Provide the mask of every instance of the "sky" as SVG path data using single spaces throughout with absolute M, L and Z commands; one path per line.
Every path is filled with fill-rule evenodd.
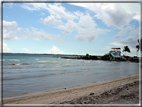
M 140 36 L 140 3 L 4 3 L 3 6 L 3 52 L 18 53 L 32 53 L 55 54 L 65 54 L 84 55 L 88 53 L 90 55 L 103 55 L 109 52 L 111 48 L 120 47 L 121 51 L 124 49 L 124 46 L 129 46 L 131 53 L 125 53 L 131 56 L 137 55 L 136 49 L 136 45 L 138 45 L 138 40 Z M 122 56 L 124 53 L 122 52 Z

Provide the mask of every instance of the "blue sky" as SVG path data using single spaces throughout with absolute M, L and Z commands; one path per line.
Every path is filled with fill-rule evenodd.
M 137 39 L 139 38 L 140 34 L 139 30 L 140 28 L 140 3 L 4 3 L 3 6 L 3 52 L 22 53 L 31 53 L 64 54 L 73 54 L 84 55 L 87 53 L 91 55 L 103 55 L 109 52 L 112 47 L 120 47 L 122 51 L 125 45 L 130 47 L 131 53 L 126 54 L 131 56 L 136 55 L 136 51 L 135 46 L 138 45 Z

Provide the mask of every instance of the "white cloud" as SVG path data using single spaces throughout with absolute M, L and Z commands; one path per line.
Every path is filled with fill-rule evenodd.
M 20 33 L 22 29 L 23 28 L 18 27 L 15 31 L 18 33 Z
M 92 42 L 95 41 L 95 40 L 101 32 L 101 29 L 99 32 L 99 29 L 94 30 L 96 29 L 93 30 L 82 28 L 79 29 L 79 33 L 75 38 L 75 40 L 82 41 Z
M 71 3 L 69 4 L 80 6 L 88 9 L 96 13 L 95 17 L 102 20 L 106 25 L 110 26 L 114 26 L 119 29 L 123 29 L 123 27 L 127 24 L 133 19 L 141 20 L 140 19 L 140 4 L 138 3 L 105 3 L 75 3 Z M 49 13 L 57 18 L 62 18 L 66 19 L 71 20 L 77 19 L 77 14 L 73 14 L 64 10 L 66 9 L 59 3 L 50 4 L 40 3 L 25 3 L 22 7 L 29 10 L 36 10 L 45 9 L 49 11 Z
M 51 49 L 46 51 L 47 53 L 56 54 L 64 54 L 64 52 L 59 49 L 55 46 L 53 45 Z
M 27 27 L 23 34 L 24 37 L 28 37 L 33 39 L 36 40 L 40 41 L 42 39 L 48 40 L 48 41 L 52 40 L 56 40 L 60 42 L 61 42 L 65 41 L 62 39 L 65 37 L 58 35 L 53 35 L 48 33 L 41 29 L 39 30 L 33 27 L 31 27 L 32 31 L 30 31 Z
M 75 36 L 75 40 L 84 41 L 91 42 L 95 41 L 95 40 L 98 36 L 99 35 L 109 31 L 110 30 L 103 29 L 95 28 L 97 25 L 90 15 L 87 13 L 85 16 L 83 13 L 79 12 L 75 12 L 75 13 L 77 16 L 79 20 L 80 21 L 76 22 L 72 20 L 68 20 L 67 23 L 60 25 L 58 25 L 58 28 L 64 31 L 63 33 L 65 33 L 67 37 L 71 32 L 76 31 L 79 33 Z
M 110 26 L 114 26 L 119 29 L 121 29 L 132 20 L 135 15 L 135 13 L 129 13 L 121 7 L 122 6 L 118 4 L 114 4 L 113 8 L 110 4 L 105 4 L 100 7 L 101 9 L 98 10 L 96 15 L 94 16 L 97 17 L 99 19 L 101 19 L 106 25 Z M 104 8 L 102 7 L 107 6 Z
M 82 3 L 72 3 L 70 4 L 75 5 L 83 7 L 88 9 L 94 12 L 95 13 L 96 13 L 95 17 L 97 17 L 97 18 L 102 20 L 106 25 L 110 26 L 114 26 L 119 29 L 121 29 L 133 19 L 136 19 L 140 17 L 140 7 L 139 3 L 135 3 L 134 5 L 131 3 L 86 3 L 88 4 Z
M 43 19 L 41 17 L 41 21 L 46 25 L 52 24 L 55 25 L 59 25 L 63 22 L 60 20 L 54 19 L 56 18 L 52 15 L 50 16 L 49 16 Z
M 78 27 L 78 23 L 73 22 L 75 21 L 70 20 L 69 19 L 67 23 L 63 25 L 59 25 L 58 28 L 62 30 L 64 30 L 64 32 L 66 35 L 67 36 L 73 31 L 77 29 Z
M 121 31 L 117 33 L 118 34 L 113 37 L 115 38 L 121 38 L 119 37 L 123 36 L 129 31 L 133 29 L 135 29 L 130 26 L 129 26 L 127 27 L 126 28 L 121 30 Z
M 64 54 L 73 55 L 77 55 L 77 53 L 67 53 L 63 51 L 62 51 L 58 48 L 56 46 L 52 45 L 52 48 L 49 50 L 44 51 L 43 53 L 52 54 Z M 39 51 L 39 53 L 40 53 L 40 52 Z
M 71 14 L 68 10 L 67 12 L 66 9 L 58 3 L 53 3 L 55 4 L 49 4 L 44 7 L 43 8 L 46 9 L 49 11 L 50 14 L 51 15 L 43 19 L 41 18 L 42 23 L 44 23 L 46 25 L 50 25 L 50 24 L 54 25 L 55 28 L 58 28 L 64 31 L 62 32 L 67 35 L 65 37 L 69 35 L 71 32 L 75 31 L 79 32 L 78 33 L 75 37 L 76 40 L 83 41 L 91 42 L 95 41 L 95 40 L 98 36 L 99 35 L 104 33 L 108 31 L 103 29 L 95 28 L 97 25 L 94 21 L 92 17 L 91 17 L 88 12 L 85 16 L 82 12 L 77 11 L 72 13 Z M 53 40 L 52 36 L 53 37 L 56 39 L 57 39 L 57 36 L 55 36 L 47 34 L 45 35 L 46 34 L 42 32 L 42 36 L 39 36 L 46 39 L 47 40 Z M 38 10 L 38 9 L 35 5 L 31 4 L 26 5 L 34 8 L 31 10 Z M 33 32 L 37 35 L 36 36 L 32 36 L 36 39 L 40 32 L 41 35 L 41 31 L 39 32 L 35 31 Z M 67 23 L 63 23 L 62 20 L 62 19 L 66 19 L 67 21 Z M 63 41 L 63 37 L 58 36 L 59 39 Z M 78 20 L 78 22 L 74 22 L 76 21 L 74 19 Z M 41 5 L 39 9 L 42 9 Z
M 98 35 L 103 34 L 109 31 L 110 30 L 96 28 L 97 25 L 89 14 L 85 15 L 81 15 L 80 18 L 78 25 L 79 25 L 77 29 L 78 31 L 78 35 L 74 38 L 77 40 L 81 41 L 94 42 L 95 40 L 98 36 Z
M 138 45 L 137 40 L 139 38 L 137 38 L 133 36 L 131 36 L 127 37 L 125 40 L 121 40 L 120 43 L 133 47 L 136 47 L 137 43 Z
M 79 23 L 82 27 L 89 28 L 93 28 L 97 26 L 93 19 L 92 18 L 89 14 L 85 15 L 81 15 L 80 18 Z
M 9 49 L 7 44 L 3 42 L 3 52 L 11 52 L 11 50 Z M 0 43 L 1 43 L 1 42 L 0 41 Z
M 48 9 L 47 8 L 47 4 L 45 3 L 23 3 L 25 4 L 21 5 L 22 8 L 33 11 L 34 10 Z
M 60 51 L 56 46 L 52 46 L 51 52 L 52 51 L 54 53 L 59 53 L 57 54 L 61 53 L 60 54 L 62 53 L 63 55 L 63 51 Z
M 63 18 L 66 19 L 72 19 L 72 20 L 76 18 L 76 16 L 69 12 L 66 12 L 64 7 L 62 7 L 60 3 L 55 3 L 52 5 L 53 4 L 39 3 L 24 3 L 21 7 L 28 10 L 38 10 L 45 9 L 49 11 L 49 13 L 59 19 Z
M 15 35 L 18 34 L 14 31 L 9 31 L 4 29 L 3 32 L 3 39 L 6 40 L 16 40 L 21 39 Z
M 24 50 L 21 52 L 31 53 L 32 51 L 26 48 L 21 49 Z
M 12 30 L 16 28 L 18 24 L 17 23 L 16 21 L 9 22 L 7 21 L 3 21 L 3 28 L 8 30 Z
M 123 44 L 120 42 L 112 42 L 114 43 L 109 43 L 116 46 L 125 46 L 125 44 Z
M 73 14 L 69 12 L 66 12 L 64 7 L 60 6 L 62 5 L 58 3 L 56 3 L 52 5 L 50 4 L 48 4 L 48 10 L 50 14 L 56 16 L 54 17 L 59 18 L 62 19 L 60 18 L 68 19 L 72 20 L 76 18 L 77 17 Z
M 90 15 L 87 13 L 85 16 L 84 14 L 80 12 L 78 12 L 74 13 L 78 15 L 76 16 L 80 19 L 79 20 L 78 22 L 74 22 L 73 20 L 68 20 L 66 24 L 62 25 L 59 25 L 58 28 L 62 30 L 64 30 L 64 32 L 66 35 L 67 37 L 71 32 L 76 31 L 79 33 L 75 36 L 75 40 L 82 41 L 92 42 L 96 40 L 95 39 L 99 36 L 97 35 L 103 34 L 109 31 L 110 30 L 96 28 L 97 25 Z
M 94 42 L 99 35 L 104 33 L 109 32 L 109 30 L 97 28 L 97 24 L 95 22 L 89 14 L 84 15 L 84 14 L 78 11 L 71 13 L 64 8 L 60 3 L 48 4 L 43 3 L 43 7 L 41 4 L 37 5 L 31 3 L 29 4 L 24 4 L 25 8 L 25 9 L 32 10 L 36 10 L 45 9 L 49 11 L 50 14 L 51 15 L 43 19 L 41 17 L 41 21 L 46 25 L 50 25 L 51 23 L 55 27 L 60 29 L 63 30 L 67 37 L 71 32 L 72 32 L 76 30 L 79 33 L 75 36 L 75 40 L 91 42 Z M 126 4 L 126 5 L 123 3 L 86 3 L 69 3 L 71 4 L 83 7 L 92 11 L 95 13 L 94 16 L 95 17 L 102 20 L 107 26 L 112 26 L 118 28 L 116 29 L 121 29 L 121 30 L 118 34 L 114 36 L 114 38 L 118 38 L 125 34 L 129 31 L 132 30 L 132 27 L 128 27 L 124 29 L 125 24 L 126 25 L 135 17 L 139 15 L 139 6 L 140 5 L 136 4 L 134 6 L 129 3 Z M 34 35 L 34 32 L 29 32 L 32 33 L 28 36 L 36 40 L 39 40 L 39 38 L 43 38 L 47 40 L 53 40 L 53 36 L 57 41 L 57 37 L 62 42 L 64 37 L 59 36 L 54 36 L 43 31 L 43 30 L 38 31 L 36 30 Z M 66 19 L 68 23 L 64 23 L 63 24 L 62 19 Z M 74 19 L 79 20 L 79 22 L 75 22 Z
M 129 34 L 133 36 L 128 36 L 126 39 L 115 42 L 109 44 L 112 44 L 116 46 L 130 46 L 132 48 L 136 48 L 136 44 L 137 46 L 138 44 L 137 40 L 139 39 L 139 27 L 138 29 L 132 30 Z
M 21 38 L 17 37 L 17 34 L 21 32 L 21 28 L 20 27 L 16 28 L 18 24 L 17 23 L 16 21 L 8 22 L 10 21 L 3 21 L 3 39 L 6 40 L 17 40 Z
M 140 3 L 121 3 L 121 7 L 122 5 L 124 9 L 129 13 L 135 13 L 135 16 L 132 18 L 137 20 L 140 21 Z

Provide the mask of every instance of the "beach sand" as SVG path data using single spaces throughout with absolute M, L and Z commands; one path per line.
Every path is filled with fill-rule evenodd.
M 128 78 L 123 78 L 107 82 L 96 84 L 89 86 L 74 88 L 70 89 L 66 88 L 66 89 L 54 92 L 37 94 L 20 97 L 16 98 L 6 99 L 3 100 L 3 104 L 139 104 L 139 75 L 135 75 L 137 76 L 126 77 Z M 90 94 L 91 92 L 91 96 Z

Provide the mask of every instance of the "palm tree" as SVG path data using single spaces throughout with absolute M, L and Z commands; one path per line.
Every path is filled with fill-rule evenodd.
M 139 51 L 139 45 L 136 45 L 137 51 Z M 138 42 L 139 44 L 139 40 L 138 38 Z
M 140 45 L 140 51 L 142 51 L 142 38 L 139 45 Z
M 137 50 L 136 53 L 138 53 L 140 47 L 139 46 L 139 45 L 136 45 Z M 139 44 L 140 44 L 139 41 L 139 39 L 137 40 Z M 137 56 L 138 56 L 138 55 L 137 54 Z
M 136 45 L 136 47 L 138 50 L 136 51 L 139 51 L 139 48 L 142 52 L 142 38 L 140 42 L 139 43 L 139 38 L 138 41 L 139 45 Z M 140 46 L 141 43 L 141 48 Z
M 125 55 L 127 51 L 128 52 L 130 53 L 131 52 L 128 46 L 124 46 L 123 53 L 125 50 Z

